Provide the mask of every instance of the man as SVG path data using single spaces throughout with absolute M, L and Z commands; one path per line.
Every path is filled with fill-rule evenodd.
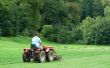
M 34 48 L 38 48 L 42 49 L 42 43 L 40 37 L 39 39 L 39 34 L 40 33 L 36 32 L 34 37 L 32 39 L 32 43 L 31 48 L 33 49 Z

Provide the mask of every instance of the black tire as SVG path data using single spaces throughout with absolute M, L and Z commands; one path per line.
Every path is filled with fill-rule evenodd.
M 30 62 L 30 55 L 28 55 L 25 53 L 23 53 L 22 59 L 23 57 L 23 62 Z
M 47 53 L 47 57 L 46 55 L 47 59 L 47 61 L 50 62 L 54 60 L 55 52 L 52 50 L 51 50 Z
M 46 56 L 44 51 L 42 51 L 39 53 L 38 62 L 41 63 L 45 62 L 45 58 L 46 60 L 45 56 Z

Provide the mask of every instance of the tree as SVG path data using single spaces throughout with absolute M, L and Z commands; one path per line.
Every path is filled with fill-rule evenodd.
M 81 28 L 80 28 L 83 34 L 82 36 L 83 38 L 83 43 L 86 44 L 110 44 L 110 37 L 109 39 L 110 35 L 109 32 L 110 34 L 110 24 L 109 20 L 110 22 L 110 17 L 97 17 L 95 18 L 87 17 L 86 20 L 83 21 L 81 25 Z
M 1 30 L 0 31 L 2 32 L 0 32 L 2 36 L 17 36 L 15 35 L 19 34 L 20 25 L 19 21 L 18 8 L 16 4 L 14 3 L 16 2 L 10 1 L 1 1 L 0 4 L 0 13 L 1 11 L 0 16 L 0 26 Z M 16 28 L 15 29 L 15 27 L 16 27 Z
M 69 17 L 70 22 L 76 25 L 77 23 L 77 26 L 80 22 L 81 14 L 81 7 L 80 3 L 71 2 L 67 2 L 67 6 L 69 10 L 68 15 L 68 19 Z
M 44 5 L 42 10 L 43 22 L 46 24 L 57 24 L 64 23 L 64 20 L 67 16 L 67 8 L 65 7 L 66 5 L 64 1 L 65 0 L 44 0 Z
M 82 0 L 82 10 L 83 8 L 82 12 L 82 16 L 81 20 L 82 20 L 87 17 L 89 16 L 92 17 L 99 16 L 103 16 L 104 14 L 104 9 L 103 11 L 104 7 L 102 1 L 103 0 Z

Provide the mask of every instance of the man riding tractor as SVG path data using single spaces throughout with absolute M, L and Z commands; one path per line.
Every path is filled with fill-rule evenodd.
M 42 46 L 42 43 L 40 38 L 39 37 L 39 33 L 36 33 L 34 37 L 33 36 L 32 41 L 31 48 L 28 48 L 24 49 L 23 57 L 23 61 L 26 62 L 30 62 L 31 59 L 35 60 L 33 61 L 38 61 L 40 63 L 45 62 L 47 60 L 48 61 L 59 60 L 61 57 L 57 55 L 56 54 L 53 48 L 54 47 L 48 47 Z

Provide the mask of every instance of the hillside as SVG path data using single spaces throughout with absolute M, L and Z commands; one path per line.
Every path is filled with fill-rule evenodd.
M 62 55 L 63 59 L 61 61 L 47 62 L 40 64 L 35 62 L 25 63 L 22 62 L 22 53 L 24 48 L 28 48 L 30 46 L 30 42 L 31 38 L 27 37 L 24 37 L 20 36 L 22 37 L 12 37 L 8 38 L 4 37 L 0 37 L 0 68 L 35 68 L 37 67 L 42 68 L 46 67 L 44 68 L 57 68 L 55 67 L 62 68 L 110 68 L 110 46 L 97 46 L 93 45 L 95 46 L 89 45 L 91 46 L 83 45 L 65 44 L 61 44 L 51 42 L 44 40 L 43 39 L 43 43 L 46 45 L 50 45 L 53 46 L 58 54 Z M 64 48 L 65 45 L 68 47 Z

